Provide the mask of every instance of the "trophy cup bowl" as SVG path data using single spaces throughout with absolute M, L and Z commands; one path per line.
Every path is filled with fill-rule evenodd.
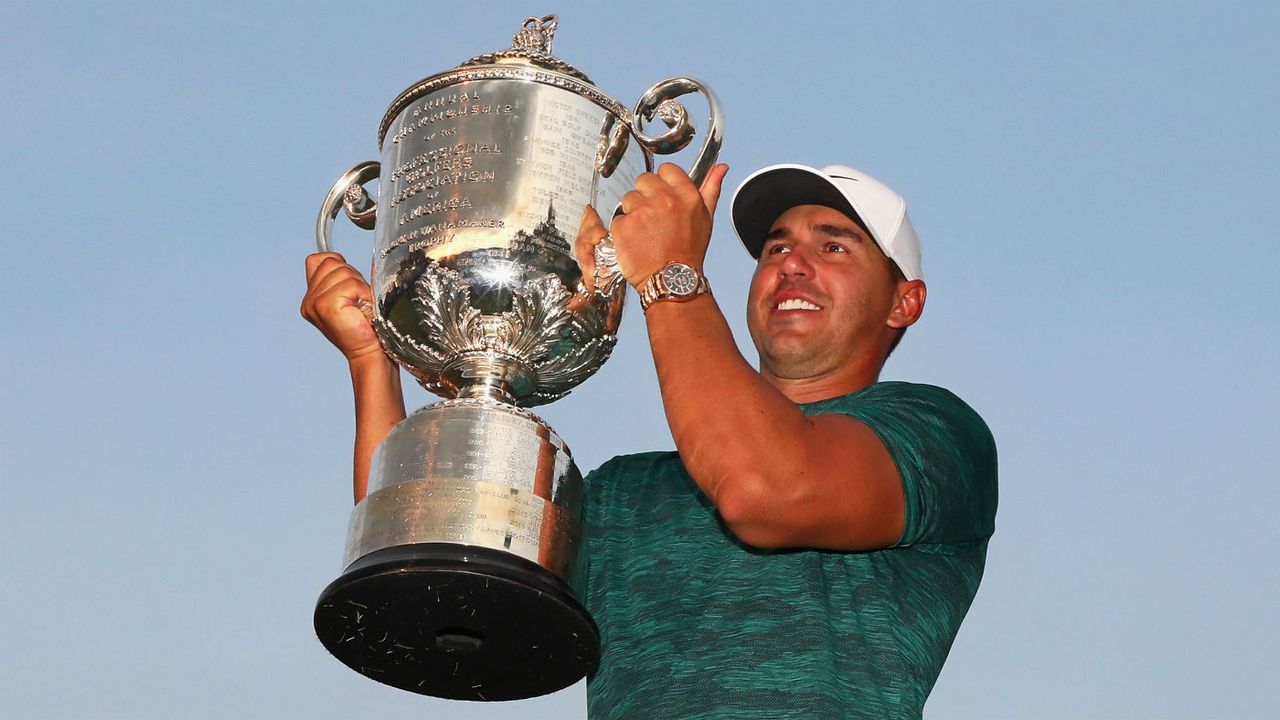
M 631 111 L 597 89 L 584 74 L 550 54 L 555 17 L 527 18 L 509 49 L 481 56 L 416 83 L 393 100 L 378 130 L 381 161 L 357 164 L 334 184 L 317 219 L 317 245 L 327 252 L 334 220 L 343 210 L 355 224 L 374 231 L 371 320 L 388 355 L 430 391 L 448 399 L 417 410 L 395 427 L 374 453 L 367 494 L 352 511 L 342 574 L 323 591 L 314 613 L 315 630 L 325 647 L 344 664 L 375 680 L 417 693 L 456 699 L 503 700 L 536 696 L 566 687 L 594 670 L 599 656 L 599 631 L 575 594 L 575 569 L 582 536 L 582 478 L 566 445 L 550 426 L 525 408 L 559 399 L 601 367 L 614 345 L 626 286 L 616 279 L 587 291 L 572 249 L 581 210 L 588 204 L 609 219 L 639 174 L 653 169 L 653 156 L 682 150 L 695 133 L 677 97 L 695 91 L 705 96 L 711 115 L 690 174 L 698 183 L 714 163 L 721 143 L 719 104 L 707 88 L 691 78 L 670 78 L 650 87 Z M 659 136 L 643 130 L 656 117 L 667 126 Z M 378 202 L 362 187 L 377 178 Z

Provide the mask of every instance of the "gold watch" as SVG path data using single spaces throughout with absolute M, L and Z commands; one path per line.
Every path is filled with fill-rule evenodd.
M 637 287 L 642 310 L 646 310 L 655 302 L 666 301 L 683 302 L 710 292 L 709 283 L 702 273 L 690 265 L 679 262 L 672 262 L 650 276 Z

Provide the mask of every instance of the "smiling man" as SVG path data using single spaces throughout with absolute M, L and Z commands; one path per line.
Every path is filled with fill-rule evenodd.
M 619 272 L 640 294 L 666 415 L 678 451 L 624 456 L 610 460 L 585 480 L 585 537 L 580 556 L 580 591 L 600 630 L 602 657 L 587 686 L 591 718 L 918 718 L 980 582 L 996 507 L 996 456 L 992 436 L 979 416 L 950 392 L 930 385 L 877 381 L 886 357 L 925 308 L 919 244 L 900 195 L 853 168 L 778 165 L 753 174 L 740 186 L 731 205 L 734 228 L 757 261 L 746 316 L 761 360 L 757 371 L 741 356 L 702 269 L 726 165 L 714 168 L 700 189 L 673 164 L 639 177 L 609 229 L 587 208 L 575 248 L 586 282 L 595 276 L 595 245 L 612 242 Z M 355 498 L 363 497 L 371 452 L 404 413 L 396 368 L 385 357 L 359 306 L 371 293 L 358 271 L 330 252 L 310 256 L 303 314 L 348 356 L 356 399 Z
M 610 228 L 620 272 L 640 291 L 665 409 L 678 452 L 624 456 L 608 462 L 587 479 L 586 603 L 601 627 L 603 660 L 588 689 L 591 717 L 806 718 L 917 718 L 980 582 L 996 507 L 996 460 L 993 439 L 979 416 L 949 391 L 926 385 L 877 381 L 885 359 L 926 305 L 919 244 L 899 194 L 853 168 L 779 165 L 754 173 L 739 188 L 731 205 L 734 228 L 758 264 L 751 283 L 746 319 L 761 360 L 758 372 L 741 356 L 703 275 L 703 262 L 725 167 L 716 168 L 700 190 L 677 167 L 667 165 L 639 179 Z M 589 214 L 579 241 L 578 257 L 589 265 L 588 246 L 606 235 Z

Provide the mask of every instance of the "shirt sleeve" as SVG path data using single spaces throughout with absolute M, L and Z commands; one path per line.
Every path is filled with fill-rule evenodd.
M 995 442 L 987 426 L 976 412 L 948 390 L 934 386 L 903 383 L 878 383 L 860 392 L 805 409 L 810 413 L 838 413 L 855 417 L 871 428 L 882 440 L 897 466 L 903 487 L 905 506 L 904 529 L 897 546 L 951 545 L 981 541 L 992 536 L 997 502 L 997 467 Z

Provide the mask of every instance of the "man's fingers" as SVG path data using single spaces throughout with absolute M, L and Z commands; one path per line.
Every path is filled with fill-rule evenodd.
M 324 326 L 344 316 L 347 311 L 354 309 L 364 315 L 364 311 L 359 308 L 359 300 L 373 301 L 370 287 L 359 277 L 344 273 L 334 273 L 327 278 L 324 287 L 313 287 L 304 298 L 301 309 L 303 316 L 318 326 Z
M 347 278 L 353 278 L 361 283 L 368 284 L 362 273 L 347 263 L 341 254 L 334 252 L 313 253 L 306 258 L 307 280 L 307 297 L 312 297 L 325 292 L 337 283 Z
M 596 210 L 591 204 L 585 206 L 578 233 L 578 242 L 585 241 L 588 245 L 593 244 L 606 234 L 607 230 L 601 218 Z
M 355 278 L 348 277 L 340 280 L 325 291 L 317 296 L 316 305 L 320 308 L 336 311 L 341 311 L 357 305 L 357 301 L 361 299 L 372 301 L 371 293 L 368 285 Z
M 704 180 L 699 190 L 708 211 L 713 217 L 721 194 L 723 181 L 729 169 L 728 164 L 720 163 L 713 167 Z
M 303 316 L 318 326 L 327 314 L 340 312 L 347 307 L 354 305 L 361 299 L 372 300 L 372 290 L 359 271 L 342 261 L 340 255 L 326 253 L 314 255 L 308 258 L 310 273 L 307 290 L 304 296 L 301 309 Z
M 608 231 L 598 213 L 592 205 L 588 204 L 584 209 L 577 236 L 574 243 L 574 255 L 583 274 L 582 282 L 587 289 L 592 289 L 592 273 L 594 269 L 594 246 L 606 235 Z
M 664 163 L 658 169 L 656 175 L 638 177 L 636 185 L 637 189 L 646 196 L 653 196 L 663 191 L 673 191 L 680 197 L 689 198 L 697 193 L 708 211 L 713 214 L 719 199 L 723 180 L 728 170 L 728 166 L 722 163 L 714 166 L 708 173 L 700 187 L 695 187 L 686 171 L 673 163 Z
M 658 174 L 647 172 L 637 176 L 634 185 L 635 189 L 640 195 L 647 196 L 651 196 L 665 190 L 670 181 L 661 174 L 668 163 L 659 168 Z
M 308 255 L 305 261 L 306 277 L 309 283 L 313 276 L 326 260 L 334 260 L 339 263 L 343 264 L 347 264 L 344 257 L 340 254 L 335 252 L 319 252 Z
M 693 184 L 686 171 L 673 163 L 668 162 L 661 165 L 657 171 L 657 176 L 667 185 L 677 189 L 686 190 L 694 189 Z
M 604 237 L 608 232 L 601 219 L 594 207 L 588 204 L 585 209 L 581 219 L 577 236 L 574 245 L 574 249 L 580 265 L 584 265 L 584 260 L 592 258 L 592 247 Z
M 351 266 L 334 261 L 330 263 L 323 263 L 313 274 L 308 285 L 308 294 L 321 294 L 327 292 L 334 286 L 349 279 L 367 285 L 363 276 Z
M 624 194 L 620 201 L 620 206 L 624 214 L 631 213 L 644 202 L 645 197 L 640 191 L 633 189 Z

